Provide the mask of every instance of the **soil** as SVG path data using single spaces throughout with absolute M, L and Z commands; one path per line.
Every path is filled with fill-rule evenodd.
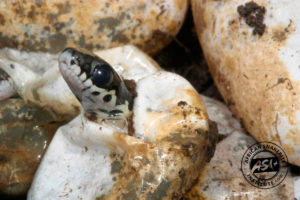
M 266 26 L 263 22 L 265 13 L 266 12 L 265 8 L 260 6 L 254 2 L 251 1 L 243 5 L 238 6 L 237 10 L 240 16 L 245 19 L 246 24 L 254 28 L 252 34 L 253 32 L 253 35 L 259 34 L 258 35 L 262 36 L 265 30 Z

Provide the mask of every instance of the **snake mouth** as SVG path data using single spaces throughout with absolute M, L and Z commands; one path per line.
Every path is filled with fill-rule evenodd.
M 86 80 L 86 76 L 85 73 L 81 74 L 80 73 L 80 67 L 77 65 L 70 65 L 71 54 L 67 52 L 63 52 L 59 58 L 59 67 L 62 75 L 65 80 L 72 91 L 79 100 L 83 99 L 82 98 L 82 92 L 85 87 L 83 82 Z
M 63 63 L 61 64 L 67 65 L 67 61 L 65 60 L 60 61 Z

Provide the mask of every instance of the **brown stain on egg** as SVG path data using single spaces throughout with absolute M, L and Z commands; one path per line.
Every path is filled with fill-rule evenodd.
M 286 40 L 287 39 L 286 32 L 281 28 L 273 30 L 272 37 L 273 40 L 277 42 L 282 42 Z
M 273 26 L 272 33 L 272 39 L 276 42 L 282 43 L 287 40 L 289 35 L 293 33 L 295 30 L 295 25 L 293 21 L 291 19 L 290 22 L 287 27 L 283 27 L 282 25 L 278 25 L 274 27 Z
M 202 100 L 201 98 L 195 89 L 186 89 L 185 91 L 187 95 L 191 97 L 191 101 L 190 104 L 193 105 L 197 105 L 196 110 L 197 110 L 196 114 L 201 118 L 203 119 L 207 119 L 208 117 L 207 113 Z
M 1 13 L 0 16 L 0 24 L 3 25 L 4 25 L 6 21 L 3 15 Z
M 173 105 L 173 100 L 170 100 L 163 103 L 164 107 L 168 108 L 168 111 L 156 111 L 148 110 L 146 114 L 147 115 L 148 123 L 144 125 L 144 137 L 150 137 L 152 131 L 155 130 L 156 134 L 155 140 L 160 140 L 166 137 L 171 133 L 184 132 L 188 132 L 185 134 L 193 134 L 194 131 L 200 129 L 204 132 L 209 132 L 209 126 L 207 122 L 208 119 L 206 111 L 203 106 L 201 99 L 197 93 L 197 92 L 192 89 L 184 90 L 184 94 L 191 97 L 191 99 L 189 99 L 189 103 L 181 101 L 176 104 L 178 105 Z M 206 121 L 201 127 L 195 128 L 195 120 Z M 165 124 L 169 124 L 166 126 Z
M 108 194 L 100 196 L 102 200 L 109 199 L 180 199 L 193 184 L 200 171 L 206 163 L 211 158 L 215 143 L 216 137 L 214 139 L 207 137 L 208 132 L 203 132 L 201 135 L 196 132 L 190 133 L 178 130 L 173 133 L 169 133 L 169 136 L 154 142 L 149 142 L 123 134 L 115 133 L 114 137 L 116 144 L 109 145 L 114 153 L 110 155 L 112 166 L 112 173 L 116 182 Z

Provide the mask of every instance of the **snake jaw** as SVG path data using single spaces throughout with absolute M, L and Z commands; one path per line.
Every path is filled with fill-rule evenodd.
M 64 78 L 72 91 L 81 103 L 85 113 L 94 117 L 102 119 L 123 119 L 129 116 L 131 112 L 133 100 L 133 96 L 129 91 L 121 78 L 109 64 L 96 56 L 82 53 L 72 48 L 66 48 L 61 54 L 59 58 L 59 68 Z
M 72 56 L 71 57 L 71 53 L 69 51 L 65 51 L 60 55 L 59 60 L 59 67 L 63 77 L 65 79 L 71 90 L 78 99 L 80 102 L 82 98 L 81 92 L 84 88 L 84 84 L 83 84 L 81 79 L 78 76 L 78 70 L 74 69 L 77 68 L 69 64 Z

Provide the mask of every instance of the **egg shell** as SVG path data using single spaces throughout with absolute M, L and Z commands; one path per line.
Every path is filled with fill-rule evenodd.
M 236 116 L 241 120 L 248 131 L 256 140 L 273 142 L 281 146 L 288 156 L 288 162 L 300 166 L 300 90 L 299 86 L 300 76 L 300 17 L 299 13 L 300 1 L 277 0 L 273 1 L 259 0 L 250 1 L 242 0 L 219 1 L 207 0 L 191 0 L 192 10 L 198 37 L 204 52 L 205 57 L 215 82 L 227 104 Z
M 60 73 L 58 66 L 58 56 L 54 54 L 21 51 L 14 49 L 4 48 L 0 50 L 0 68 L 6 72 L 9 75 L 13 82 L 14 88 L 20 97 L 26 102 L 30 102 L 38 105 L 48 110 L 55 111 L 58 115 L 57 122 L 68 118 L 72 118 L 78 114 L 80 109 L 80 104 L 64 80 Z
M 188 6 L 188 0 L 182 0 L 150 1 L 144 0 L 136 1 L 132 0 L 124 1 L 96 0 L 89 0 L 83 1 L 79 0 L 65 1 L 59 0 L 43 1 L 39 0 L 35 1 L 0 1 L 0 47 L 8 47 L 34 51 L 45 51 L 55 53 L 60 51 L 67 46 L 75 46 L 92 50 L 105 49 L 127 44 L 133 44 L 137 46 L 148 53 L 153 54 L 157 52 L 169 43 L 171 37 L 176 35 L 184 21 Z

